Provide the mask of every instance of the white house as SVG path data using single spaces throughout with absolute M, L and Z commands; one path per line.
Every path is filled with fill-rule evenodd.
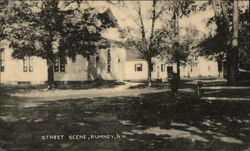
M 54 63 L 54 81 L 86 81 L 99 79 L 108 80 L 118 80 L 120 81 L 125 79 L 125 70 L 121 70 L 125 68 L 126 54 L 126 50 L 114 41 L 109 49 L 102 49 L 88 59 L 78 54 L 75 61 L 69 58 L 66 59 L 66 64 L 62 63 L 58 57 Z M 31 57 L 26 57 L 23 59 L 15 59 L 11 56 L 12 50 L 8 45 L 9 45 L 6 40 L 4 50 L 0 54 L 1 58 L 0 63 L 1 64 L 0 81 L 2 83 L 28 83 L 37 84 L 46 82 L 48 73 L 46 60 L 35 56 Z
M 135 50 L 131 49 L 127 49 L 126 54 L 125 73 L 125 80 L 147 80 L 148 72 L 148 66 L 147 61 L 141 58 L 139 52 Z M 167 66 L 164 60 L 162 60 L 159 58 L 152 58 L 153 68 L 152 74 L 151 75 L 153 80 L 158 79 L 165 79 L 167 78 L 166 69 Z
M 9 47 L 9 45 L 7 41 L 3 41 L 4 45 L 4 49 L 0 54 L 1 58 L 0 62 L 1 66 L 0 79 L 1 83 L 10 83 L 25 82 L 32 81 L 32 83 L 40 83 L 44 81 L 47 81 L 47 66 L 46 61 L 40 58 L 36 57 L 26 57 L 26 58 L 22 60 L 18 59 L 14 59 L 11 55 L 12 51 Z
M 180 76 L 183 77 L 219 77 L 218 64 L 217 62 L 212 60 L 208 60 L 204 57 L 200 56 L 201 57 L 194 57 L 194 59 L 191 64 L 188 64 L 184 66 L 180 66 Z M 126 52 L 126 57 L 125 74 L 126 80 L 147 80 L 148 65 L 146 61 L 147 60 L 141 59 L 139 52 L 129 49 Z M 159 79 L 162 80 L 166 80 L 173 72 L 177 73 L 177 68 L 176 64 L 172 64 L 166 63 L 167 61 L 159 57 L 155 57 L 151 59 L 153 64 L 152 79 L 155 80 Z
M 198 57 L 193 57 L 193 59 L 192 63 L 180 67 L 180 73 L 182 77 L 218 77 L 220 76 L 218 67 L 218 63 L 217 62 L 213 60 L 209 60 L 204 57 L 200 56 Z
M 125 48 L 121 42 L 111 41 L 111 47 L 107 49 L 102 49 L 88 59 L 78 54 L 75 61 L 72 61 L 69 57 L 64 65 L 58 57 L 54 63 L 54 77 L 55 81 L 62 81 L 66 82 L 71 81 L 87 81 L 99 79 L 106 80 L 116 80 L 120 81 L 125 80 L 147 80 L 148 65 L 146 61 L 141 58 L 138 51 L 131 49 Z M 25 57 L 23 60 L 11 58 L 12 49 L 8 45 L 8 41 L 5 41 L 4 51 L 1 52 L 0 62 L 1 66 L 0 79 L 0 83 L 28 83 L 37 84 L 47 82 L 47 67 L 46 60 L 38 57 Z M 203 57 L 196 57 L 192 64 L 180 67 L 180 73 L 181 77 L 219 77 L 218 65 L 217 62 L 207 60 Z M 162 80 L 166 80 L 171 73 L 177 70 L 175 64 L 166 64 L 166 61 L 156 57 L 151 59 L 153 64 L 152 79 L 155 80 L 159 79 Z
M 106 80 L 116 80 L 120 81 L 125 80 L 147 80 L 148 65 L 146 61 L 141 58 L 139 53 L 135 50 L 123 47 L 122 43 L 113 41 L 109 49 L 102 49 L 88 59 L 78 54 L 75 61 L 73 61 L 69 58 L 67 58 L 66 64 L 61 63 L 59 58 L 54 61 L 54 77 L 55 81 L 62 81 L 66 82 L 71 81 L 87 81 L 99 79 Z M 3 52 L 1 52 L 1 61 L 0 59 L 1 66 L 0 79 L 1 83 L 28 83 L 37 84 L 47 82 L 47 67 L 46 60 L 38 57 L 25 57 L 23 60 L 11 58 L 12 49 L 8 47 L 8 44 L 5 40 L 5 47 Z M 180 73 L 181 77 L 219 77 L 218 65 L 217 62 L 207 60 L 203 57 L 196 57 L 192 64 L 180 67 Z M 155 80 L 159 79 L 166 80 L 171 73 L 177 70 L 175 64 L 166 64 L 166 61 L 156 57 L 151 59 L 153 64 L 152 79 Z

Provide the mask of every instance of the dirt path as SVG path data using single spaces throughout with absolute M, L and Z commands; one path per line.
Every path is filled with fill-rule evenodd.
M 126 82 L 125 85 L 121 85 L 114 88 L 93 89 L 75 90 L 49 90 L 45 89 L 41 90 L 35 90 L 19 93 L 21 92 L 14 93 L 10 93 L 9 95 L 15 98 L 21 99 L 22 100 L 19 105 L 21 107 L 34 107 L 39 106 L 49 101 L 53 101 L 69 99 L 76 99 L 87 98 L 91 99 L 96 98 L 103 98 L 101 97 L 110 98 L 115 97 L 132 96 L 136 97 L 140 96 L 144 94 L 151 93 L 151 94 L 156 93 L 170 91 L 169 89 L 162 89 L 160 90 L 155 88 L 133 89 L 128 89 L 132 86 L 136 86 L 142 83 L 136 83 Z M 179 91 L 191 92 L 193 90 L 189 88 L 184 88 L 186 89 L 180 89 Z
M 126 82 L 125 85 L 121 85 L 114 88 L 93 89 L 75 90 L 49 90 L 45 89 L 41 90 L 33 90 L 28 92 L 20 93 L 21 92 L 13 93 L 8 94 L 11 96 L 20 98 L 25 99 L 30 99 L 34 100 L 35 97 L 38 100 L 51 100 L 70 99 L 87 98 L 106 97 L 128 96 L 137 96 L 143 93 L 150 93 L 166 91 L 167 90 L 157 90 L 152 88 L 142 89 L 129 89 L 129 87 L 134 86 L 141 84 L 142 83 L 134 83 Z

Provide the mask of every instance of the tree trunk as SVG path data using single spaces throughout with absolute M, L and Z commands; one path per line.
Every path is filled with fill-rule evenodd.
M 151 87 L 152 85 L 152 79 L 151 75 L 152 71 L 152 62 L 150 57 L 148 60 L 147 58 L 148 68 L 148 77 L 147 81 L 148 83 L 148 87 Z
M 228 12 L 228 8 L 226 6 L 225 1 L 220 1 L 221 6 L 223 14 L 225 20 L 224 20 L 226 24 L 225 24 L 226 26 L 224 27 L 228 33 L 225 33 L 226 43 L 226 64 L 227 68 L 226 73 L 227 71 L 226 79 L 227 77 L 227 81 L 230 85 L 232 82 L 232 74 L 233 74 L 231 69 L 233 65 L 232 57 L 233 53 L 232 48 L 232 38 L 230 32 L 231 34 L 230 28 L 230 24 Z
M 47 67 L 48 77 L 48 89 L 53 89 L 54 87 L 54 77 L 53 64 L 53 60 L 50 56 L 47 60 L 47 65 L 48 69 Z
M 92 80 L 91 75 L 91 63 L 89 55 L 87 58 L 87 71 L 88 73 L 87 74 L 88 78 L 87 76 L 89 82 L 90 81 Z
M 179 80 L 180 78 L 180 61 L 178 59 L 177 64 L 177 76 Z
M 228 51 L 229 55 L 228 61 L 230 61 L 230 65 L 228 69 L 230 74 L 228 76 L 228 83 L 232 84 L 236 84 L 238 77 L 238 44 L 238 36 L 239 18 L 238 1 L 236 0 L 234 0 L 233 5 L 233 27 L 232 44 L 232 48 Z
M 180 18 L 180 7 L 179 9 L 180 5 L 180 2 L 177 2 L 175 8 L 176 9 L 175 12 L 176 10 L 175 14 L 176 12 L 175 16 L 176 14 L 175 19 L 176 17 L 175 24 L 175 40 L 179 45 L 180 36 L 179 32 L 180 32 L 179 22 Z M 180 60 L 176 58 L 174 58 L 178 60 L 176 62 L 177 66 L 177 78 L 180 79 Z M 179 49 L 178 47 L 177 49 Z M 175 51 L 177 51 L 176 49 Z
M 175 21 L 174 19 L 175 25 L 174 29 L 175 27 L 175 41 L 178 42 L 179 42 L 179 30 L 180 26 L 179 28 L 180 13 L 180 7 L 179 9 L 180 5 L 180 3 L 178 0 L 175 4 L 174 17 Z
M 0 85 L 2 81 L 1 77 L 2 79 L 1 75 L 2 77 L 2 70 L 1 72 L 2 68 L 1 70 L 2 64 L 2 51 L 3 51 L 5 50 L 1 50 L 1 47 L 0 50 Z

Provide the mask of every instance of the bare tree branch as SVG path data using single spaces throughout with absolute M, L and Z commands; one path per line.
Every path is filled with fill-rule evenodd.
M 152 21 L 151 30 L 149 42 L 148 49 L 150 49 L 154 35 L 154 30 L 156 18 L 156 9 L 155 11 L 156 4 L 156 0 L 153 0 L 152 8 L 153 6 L 152 15 Z
M 228 10 L 225 4 L 225 1 L 223 0 L 221 1 L 220 1 L 222 9 L 223 14 L 227 22 L 229 22 Z
M 209 3 L 212 4 L 213 11 L 216 17 L 220 16 L 219 15 L 218 8 L 217 10 L 217 5 L 216 1 L 210 0 L 209 1 Z
M 141 3 L 138 1 L 136 2 L 137 6 L 136 4 L 137 8 L 138 17 L 140 21 L 140 27 L 141 31 L 142 39 L 143 42 L 147 43 L 146 40 L 145 27 L 143 19 L 141 7 Z

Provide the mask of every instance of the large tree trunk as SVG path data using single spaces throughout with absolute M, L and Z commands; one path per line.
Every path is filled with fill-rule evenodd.
M 152 76 L 151 78 L 152 70 L 152 53 L 154 53 L 150 51 L 152 51 L 151 47 L 153 42 L 155 26 L 155 22 L 157 18 L 156 17 L 156 2 L 158 1 L 154 0 L 153 1 L 152 7 L 153 7 L 152 13 L 152 17 L 151 20 L 152 18 L 151 31 L 149 41 L 147 48 L 148 52 L 147 51 L 148 55 L 146 56 L 148 56 L 147 60 L 148 66 L 148 87 L 151 87 L 152 83 Z
M 225 31 L 227 31 L 227 33 L 225 33 L 226 43 L 226 63 L 227 71 L 226 69 L 227 74 L 226 76 L 228 83 L 231 83 L 229 79 L 230 76 L 231 78 L 231 73 L 230 69 L 232 64 L 231 65 L 231 60 L 232 56 L 231 51 L 232 46 L 231 43 L 231 37 L 230 32 L 231 34 L 230 28 L 230 24 L 229 26 L 230 22 L 229 19 L 228 10 L 226 6 L 225 1 L 220 1 L 221 6 L 223 15 L 224 16 L 225 26 Z
M 1 75 L 2 77 L 2 70 L 1 72 L 2 68 L 1 70 L 2 64 L 2 59 L 1 61 L 2 57 L 2 51 L 3 51 L 0 47 L 0 85 L 2 81 L 1 77 L 2 79 Z
M 48 42 L 47 44 L 47 48 L 46 46 L 48 52 L 47 61 L 47 66 L 48 80 L 47 78 L 48 82 L 48 89 L 53 89 L 55 88 L 54 81 L 54 58 L 55 58 L 54 54 L 52 50 L 53 49 L 52 42 Z
M 53 60 L 50 56 L 47 60 L 47 65 L 48 79 L 48 89 L 53 89 L 54 87 L 54 77 L 53 64 Z
M 177 64 L 177 74 L 179 80 L 180 78 L 180 61 L 178 59 Z
M 148 77 L 147 81 L 148 83 L 148 87 L 151 87 L 152 83 L 152 78 L 151 74 L 152 72 L 152 62 L 150 57 L 148 60 L 147 58 L 148 68 Z
M 233 27 L 232 44 L 232 48 L 228 50 L 229 56 L 228 60 L 230 65 L 228 69 L 228 70 L 230 74 L 228 76 L 228 83 L 232 84 L 236 84 L 238 77 L 238 44 L 238 28 L 239 18 L 238 1 L 236 0 L 234 0 L 233 5 Z
M 228 31 L 227 38 L 227 77 L 227 82 L 230 84 L 234 84 L 237 82 L 238 74 L 238 26 L 239 18 L 238 20 L 239 15 L 238 8 L 238 1 L 236 0 L 234 0 L 233 5 L 233 34 L 231 38 L 230 36 L 229 23 L 230 23 L 228 15 L 228 9 L 226 8 L 225 1 L 220 1 L 223 12 L 223 14 L 228 26 L 226 27 Z

